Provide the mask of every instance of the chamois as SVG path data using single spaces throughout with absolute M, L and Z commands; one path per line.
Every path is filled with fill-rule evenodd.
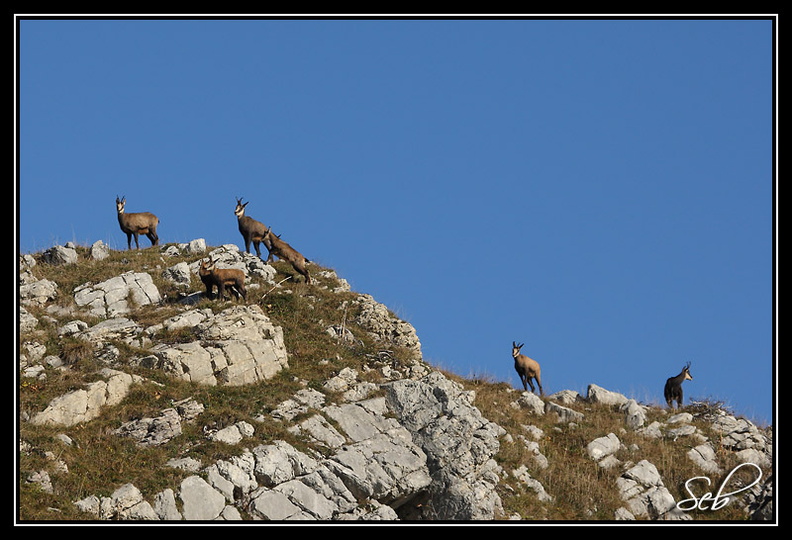
M 202 258 L 199 269 L 199 277 L 206 287 L 206 296 L 211 299 L 215 285 L 218 289 L 218 299 L 224 300 L 227 286 L 237 301 L 240 296 L 246 301 L 245 276 L 244 271 L 237 269 L 221 269 L 215 268 L 215 262 L 210 259 L 208 263 Z
M 138 234 L 145 234 L 154 246 L 158 245 L 159 238 L 156 231 L 160 219 L 155 215 L 149 212 L 133 213 L 125 213 L 125 206 L 126 202 L 125 195 L 122 199 L 116 198 L 117 215 L 121 230 L 126 234 L 128 242 L 128 249 L 131 249 L 131 240 L 133 235 L 134 237 L 136 248 L 139 249 Z
M 306 266 L 310 261 L 284 241 L 271 232 L 271 228 L 267 228 L 266 232 L 263 238 L 265 245 L 270 244 L 270 252 L 279 258 L 290 263 L 294 269 L 305 277 L 307 285 L 311 283 L 311 278 Z
M 524 344 L 518 344 L 513 341 L 513 347 L 512 354 L 515 362 L 514 365 L 526 392 L 530 384 L 531 391 L 535 393 L 535 388 L 531 379 L 535 379 L 541 395 L 543 396 L 543 389 L 541 383 L 541 371 L 539 363 L 532 359 L 519 353 Z
M 677 376 L 668 378 L 665 384 L 664 391 L 664 396 L 669 408 L 673 408 L 673 402 L 677 401 L 677 407 L 681 407 L 683 402 L 683 396 L 682 383 L 686 380 L 693 380 L 693 377 L 690 373 L 690 362 L 688 362 Z
M 269 253 L 266 262 L 270 262 L 274 261 L 271 244 L 264 237 L 268 229 L 264 224 L 248 216 L 245 216 L 245 208 L 249 202 L 242 203 L 241 199 L 237 197 L 237 204 L 234 212 L 238 219 L 238 228 L 244 239 L 246 252 L 250 254 L 250 244 L 253 243 L 257 255 L 261 257 L 259 244 L 263 242 Z

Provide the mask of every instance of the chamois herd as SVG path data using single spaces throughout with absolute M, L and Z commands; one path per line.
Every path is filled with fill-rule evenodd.
M 245 208 L 249 201 L 244 203 L 238 197 L 234 213 L 237 217 L 239 230 L 242 235 L 247 253 L 250 253 L 251 242 L 258 256 L 261 257 L 260 246 L 263 243 L 268 252 L 267 262 L 272 262 L 275 256 L 289 263 L 300 274 L 304 277 L 307 284 L 313 283 L 307 265 L 310 261 L 277 235 L 272 232 L 271 228 L 252 218 L 245 215 Z M 217 297 L 224 300 L 226 289 L 237 299 L 246 299 L 245 276 L 241 270 L 217 268 L 212 260 L 202 260 L 199 269 L 199 276 L 206 287 L 206 296 L 213 298 L 213 290 L 217 287 Z M 160 219 L 150 212 L 130 213 L 125 212 L 126 197 L 117 198 L 116 205 L 118 221 L 122 232 L 126 234 L 130 250 L 133 237 L 137 249 L 139 249 L 139 235 L 146 235 L 153 246 L 159 245 L 159 238 L 156 231 Z
M 234 213 L 237 217 L 239 231 L 244 239 L 246 253 L 250 253 L 250 247 L 252 243 L 258 257 L 261 257 L 260 244 L 264 245 L 268 252 L 267 263 L 272 262 L 275 257 L 290 263 L 294 270 L 303 276 L 307 285 L 312 282 L 307 266 L 310 261 L 286 242 L 272 232 L 271 228 L 244 214 L 249 201 L 244 203 L 238 197 Z M 217 298 L 225 299 L 226 289 L 236 298 L 246 300 L 245 275 L 242 270 L 216 268 L 213 260 L 202 260 L 199 269 L 199 276 L 206 288 L 206 296 L 212 299 L 214 289 L 217 288 Z M 125 212 L 126 199 L 116 197 L 116 205 L 119 224 L 122 232 L 126 234 L 129 250 L 133 236 L 137 250 L 139 247 L 138 236 L 145 235 L 155 247 L 160 242 L 157 233 L 159 218 L 150 212 L 130 213 Z M 538 387 L 540 395 L 544 396 L 541 380 L 541 368 L 539 363 L 520 352 L 524 344 L 512 343 L 512 353 L 515 369 L 526 392 L 530 386 L 531 392 L 536 393 L 535 381 Z M 669 408 L 682 406 L 683 400 L 682 382 L 694 379 L 690 372 L 689 361 L 678 375 L 668 378 L 664 387 L 664 397 Z

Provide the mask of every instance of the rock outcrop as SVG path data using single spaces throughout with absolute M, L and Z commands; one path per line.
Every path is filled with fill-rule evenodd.
M 306 435 L 325 452 L 308 454 L 281 440 L 258 446 L 231 459 L 200 467 L 198 473 L 182 482 L 177 491 L 167 490 L 157 494 L 152 501 L 145 501 L 132 484 L 107 498 L 91 496 L 76 502 L 79 507 L 101 519 L 186 519 L 195 520 L 238 519 L 243 513 L 254 519 L 279 520 L 420 519 L 493 519 L 503 511 L 495 489 L 501 472 L 494 459 L 502 429 L 484 419 L 470 401 L 472 397 L 457 384 L 434 371 L 422 378 L 414 381 L 399 380 L 385 385 L 387 395 L 348 403 L 321 405 L 316 414 L 296 424 L 296 431 Z M 157 445 L 179 435 L 181 422 L 190 422 L 201 412 L 201 407 L 189 402 L 164 410 L 155 418 L 147 418 L 121 425 L 116 434 L 133 438 L 141 445 Z M 254 425 L 223 427 L 225 443 L 236 444 L 244 442 L 245 435 L 252 436 Z M 178 500 L 184 509 L 180 514 L 164 501 Z M 209 436 L 217 439 L 220 431 Z M 420 410 L 420 419 L 413 413 Z
M 281 328 L 274 325 L 258 305 L 232 307 L 215 316 L 201 310 L 192 310 L 167 320 L 161 325 L 165 330 L 188 326 L 195 329 L 197 340 L 178 344 L 159 344 L 151 347 L 151 356 L 141 359 L 139 364 L 145 367 L 163 370 L 179 378 L 201 384 L 215 384 L 237 385 L 248 384 L 270 378 L 289 365 Z
M 168 403 L 155 412 L 119 422 L 107 436 L 125 438 L 141 448 L 161 448 L 182 438 L 186 428 L 200 426 L 203 439 L 235 449 L 229 457 L 209 462 L 180 454 L 166 465 L 184 471 L 184 479 L 154 494 L 144 495 L 132 481 L 108 487 L 104 495 L 90 495 L 71 502 L 85 515 L 97 520 L 270 520 L 279 521 L 382 520 L 439 521 L 517 519 L 505 511 L 501 496 L 514 488 L 504 487 L 508 478 L 542 504 L 563 504 L 564 496 L 534 478 L 552 464 L 544 450 L 553 430 L 571 429 L 588 421 L 592 406 L 611 410 L 619 427 L 587 441 L 581 451 L 591 465 L 613 474 L 621 505 L 612 520 L 690 520 L 691 514 L 681 511 L 655 465 L 645 459 L 625 460 L 623 454 L 636 451 L 621 442 L 628 431 L 646 440 L 684 441 L 690 463 L 706 474 L 724 474 L 719 455 L 725 452 L 740 462 L 772 467 L 772 442 L 767 431 L 722 411 L 706 411 L 716 437 L 706 437 L 695 423 L 703 416 L 684 412 L 652 421 L 649 407 L 592 383 L 585 397 L 567 389 L 543 399 L 530 392 L 510 392 L 504 407 L 544 421 L 543 428 L 525 424 L 518 435 L 485 418 L 476 405 L 476 393 L 423 362 L 417 331 L 368 295 L 352 293 L 347 283 L 324 269 L 314 274 L 332 294 L 344 294 L 342 322 L 320 320 L 315 332 L 355 350 L 369 339 L 376 343 L 360 363 L 342 368 L 322 381 L 297 381 L 299 389 L 253 420 L 204 423 L 207 405 L 192 397 Z M 249 290 L 265 285 L 265 294 L 291 295 L 272 266 L 228 244 L 207 253 L 204 242 L 160 247 L 165 269 L 128 271 L 99 283 L 82 283 L 70 293 L 54 282 L 34 277 L 35 257 L 20 257 L 20 374 L 28 386 L 45 379 L 49 370 L 69 370 L 59 357 L 47 353 L 43 327 L 52 328 L 56 339 L 84 343 L 102 367 L 91 378 L 38 409 L 22 411 L 21 420 L 31 425 L 65 429 L 89 423 L 125 400 L 137 385 L 160 385 L 132 371 L 154 373 L 197 386 L 228 387 L 264 383 L 290 370 L 290 353 L 284 331 L 265 310 L 266 302 L 201 304 L 203 293 L 195 278 L 200 257 L 211 257 L 223 266 L 239 268 L 255 281 Z M 772 518 L 772 477 L 753 488 L 746 502 L 746 515 L 758 520 Z M 52 456 L 52 468 L 25 472 L 23 483 L 53 494 L 60 474 L 70 474 L 68 464 Z M 505 441 L 521 444 L 526 457 L 519 466 L 503 469 L 499 455 Z M 50 249 L 40 260 L 65 267 L 79 263 L 74 248 Z M 177 305 L 162 317 L 136 317 L 138 308 Z M 262 445 L 260 434 L 274 424 L 280 424 L 290 437 L 271 437 Z M 179 293 L 168 298 L 156 287 L 154 277 L 170 283 Z M 111 256 L 105 245 L 97 242 L 88 253 L 98 261 Z M 20 452 L 37 452 L 28 441 L 21 440 Z M 168 258 L 186 254 L 193 260 L 167 263 Z M 64 445 L 73 443 L 65 433 L 58 436 Z M 71 293 L 72 307 L 60 305 Z

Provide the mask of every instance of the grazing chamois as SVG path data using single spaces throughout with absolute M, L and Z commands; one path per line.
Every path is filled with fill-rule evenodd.
M 520 350 L 524 344 L 518 344 L 513 341 L 513 347 L 512 354 L 515 362 L 514 365 L 526 392 L 530 384 L 531 391 L 535 393 L 535 388 L 531 379 L 535 379 L 541 395 L 544 396 L 541 381 L 541 370 L 538 362 L 524 355 L 520 354 Z
M 246 300 L 245 275 L 243 271 L 238 269 L 221 269 L 215 268 L 215 262 L 210 259 L 208 262 L 202 258 L 199 269 L 199 276 L 206 288 L 206 296 L 211 299 L 215 285 L 218 290 L 218 299 L 222 300 L 226 299 L 225 292 L 227 286 L 237 301 L 241 295 L 243 300 Z
M 241 199 L 237 197 L 237 204 L 234 212 L 238 220 L 238 228 L 244 239 L 246 252 L 250 254 L 250 244 L 253 243 L 257 255 L 261 257 L 259 244 L 263 242 L 269 253 L 266 262 L 270 262 L 274 261 L 271 245 L 264 237 L 268 229 L 264 224 L 248 216 L 245 216 L 245 208 L 249 202 L 242 203 Z
M 688 362 L 677 376 L 673 377 L 667 379 L 664 389 L 664 396 L 669 408 L 673 408 L 673 402 L 677 401 L 677 407 L 681 407 L 683 402 L 683 396 L 682 383 L 686 380 L 693 380 L 693 377 L 690 373 L 690 362 Z
M 139 234 L 145 234 L 154 246 L 158 245 L 159 238 L 155 232 L 159 223 L 159 218 L 155 215 L 149 212 L 133 213 L 125 213 L 125 206 L 126 202 L 125 195 L 122 199 L 116 198 L 116 205 L 119 224 L 122 231 L 126 234 L 128 242 L 128 249 L 131 249 L 131 240 L 133 235 L 134 237 L 136 248 L 139 249 L 139 245 L 138 238 Z
M 270 252 L 279 258 L 290 263 L 293 268 L 305 277 L 307 285 L 312 282 L 309 272 L 306 266 L 310 261 L 284 241 L 271 232 L 271 228 L 267 228 L 263 241 L 270 246 Z

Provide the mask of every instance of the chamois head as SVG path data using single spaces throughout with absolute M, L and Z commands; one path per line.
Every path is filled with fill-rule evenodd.
M 684 380 L 693 380 L 693 377 L 690 372 L 690 367 L 691 363 L 687 362 L 681 373 L 684 375 L 683 381 Z
M 124 213 L 125 205 L 126 203 L 125 196 L 119 199 L 117 195 L 116 202 L 117 212 L 120 213 Z
M 515 358 L 520 355 L 520 350 L 524 345 L 524 343 L 518 345 L 517 343 L 513 341 L 513 347 L 512 354 Z
M 199 275 L 207 275 L 215 266 L 215 262 L 210 258 L 208 259 L 201 259 L 199 267 Z
M 238 218 L 240 218 L 244 216 L 245 208 L 249 202 L 242 203 L 242 199 L 240 198 L 236 198 L 237 202 L 237 204 L 235 208 L 234 213 L 237 217 Z

